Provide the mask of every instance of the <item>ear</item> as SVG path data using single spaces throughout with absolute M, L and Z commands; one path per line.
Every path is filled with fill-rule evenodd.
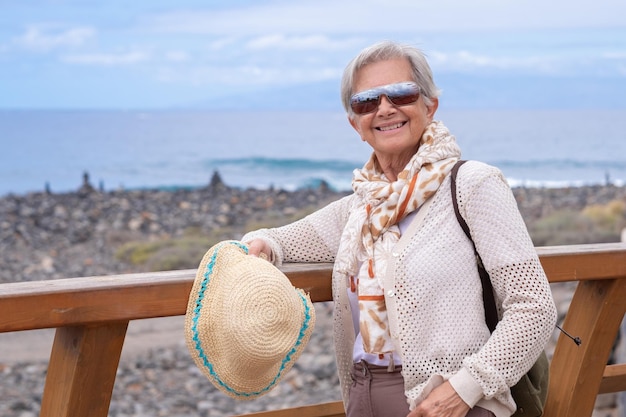
M 433 119 L 435 114 L 438 107 L 438 98 L 436 97 L 432 98 L 431 99 L 432 103 L 431 105 L 427 107 L 427 114 L 430 120 L 431 119 L 432 120 Z
M 348 120 L 350 124 L 361 137 L 362 137 L 361 132 L 360 125 L 357 119 L 359 117 L 357 116 L 348 116 Z

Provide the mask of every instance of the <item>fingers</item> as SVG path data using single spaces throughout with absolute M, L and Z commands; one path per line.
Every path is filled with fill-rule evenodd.
M 249 255 L 256 256 L 262 259 L 266 260 L 270 259 L 271 250 L 268 244 L 264 241 L 260 239 L 255 239 L 247 243 L 249 251 L 248 252 Z
M 434 389 L 407 417 L 433 417 L 437 416 L 464 417 L 470 411 L 470 407 L 466 404 L 456 392 L 450 383 L 448 380 Z

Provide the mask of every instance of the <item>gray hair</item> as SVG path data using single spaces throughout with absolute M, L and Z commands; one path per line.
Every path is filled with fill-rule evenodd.
M 358 71 L 369 64 L 392 59 L 403 58 L 408 60 L 413 72 L 413 81 L 417 83 L 421 90 L 423 99 L 426 105 L 429 106 L 433 103 L 431 99 L 439 96 L 440 92 L 434 82 L 431 69 L 423 52 L 415 47 L 408 45 L 401 44 L 391 41 L 381 41 L 363 49 L 356 57 L 351 60 L 344 70 L 341 85 L 341 95 L 342 105 L 350 117 L 355 116 L 350 106 L 350 101 L 351 97 L 354 93 L 352 90 L 354 80 Z

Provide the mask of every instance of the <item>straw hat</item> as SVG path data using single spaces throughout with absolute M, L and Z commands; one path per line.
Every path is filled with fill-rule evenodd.
M 299 289 L 295 288 L 284 274 L 268 261 L 248 255 L 247 245 L 237 241 L 223 241 L 210 248 L 201 261 L 190 295 L 185 320 L 185 330 L 187 346 L 196 364 L 216 387 L 230 396 L 239 399 L 251 399 L 265 394 L 273 388 L 293 365 L 308 342 L 315 324 L 315 311 L 309 296 Z

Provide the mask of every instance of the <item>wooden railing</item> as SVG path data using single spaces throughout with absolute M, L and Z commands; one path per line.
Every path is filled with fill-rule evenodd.
M 0 284 L 0 333 L 47 328 L 56 328 L 41 405 L 40 417 L 103 417 L 107 416 L 120 357 L 129 321 L 148 318 L 184 315 L 195 274 L 194 270 L 63 279 L 47 281 Z M 559 336 L 551 363 L 551 379 L 545 413 L 545 417 L 591 416 L 598 393 L 626 391 L 626 364 L 606 365 L 626 309 L 626 243 L 536 248 L 551 283 L 574 281 L 578 284 L 562 327 L 570 334 L 580 337 L 583 343 L 578 346 L 563 334 Z M 310 293 L 314 302 L 331 301 L 331 264 L 289 264 L 282 268 L 294 285 Z M 264 412 L 247 415 L 281 417 L 296 415 L 300 417 L 323 417 L 344 416 L 340 401 L 285 410 Z

